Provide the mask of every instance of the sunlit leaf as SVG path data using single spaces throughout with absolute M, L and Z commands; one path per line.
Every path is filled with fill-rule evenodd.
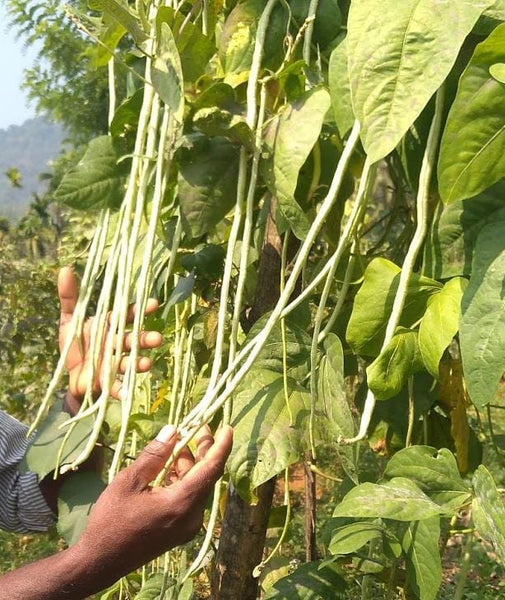
M 460 278 L 453 278 L 445 284 L 441 291 L 430 298 L 426 312 L 422 319 L 419 330 L 419 346 L 423 361 L 427 369 L 434 377 L 438 379 L 439 364 L 444 352 L 458 331 L 461 312 L 461 299 L 468 283 L 466 279 Z
M 501 562 L 505 565 L 505 508 L 492 476 L 484 465 L 480 465 L 474 473 L 473 484 L 475 495 L 472 505 L 472 517 L 476 528 L 480 535 L 492 543 Z
M 174 117 L 181 123 L 183 119 L 184 107 L 184 85 L 181 62 L 177 46 L 172 32 L 170 28 L 166 23 L 161 23 L 160 32 L 157 38 L 157 43 L 152 72 L 152 83 L 155 89 L 163 101 L 173 112 Z
M 322 566 L 322 561 L 317 561 L 304 564 L 296 569 L 294 572 L 278 580 L 267 592 L 264 600 L 338 600 L 343 598 L 346 587 L 345 581 L 338 573 L 336 569 L 333 565 Z
M 456 60 L 460 47 L 489 2 L 475 0 L 459 0 L 455 2 L 440 2 L 436 0 L 356 0 L 351 3 L 348 24 L 348 44 L 351 90 L 355 114 L 362 125 L 362 139 L 369 158 L 375 161 L 389 154 L 395 147 L 447 76 Z
M 351 101 L 350 84 L 347 63 L 347 41 L 345 38 L 333 51 L 330 57 L 328 77 L 329 89 L 331 98 L 333 113 L 340 135 L 343 136 L 350 130 L 354 122 L 354 116 Z

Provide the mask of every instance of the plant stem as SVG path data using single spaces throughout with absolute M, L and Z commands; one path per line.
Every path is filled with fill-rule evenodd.
M 457 584 L 454 597 L 454 600 L 463 600 L 464 596 L 464 591 L 471 564 L 473 540 L 473 534 L 471 533 L 466 536 L 465 544 L 462 553 L 461 565 Z

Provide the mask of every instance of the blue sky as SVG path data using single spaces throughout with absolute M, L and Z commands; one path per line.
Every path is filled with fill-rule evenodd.
M 35 115 L 34 107 L 27 104 L 25 93 L 21 91 L 20 86 L 23 76 L 23 70 L 31 65 L 34 59 L 34 52 L 24 49 L 22 42 L 18 41 L 13 34 L 8 31 L 6 13 L 3 2 L 0 0 L 0 70 L 2 77 L 0 96 L 0 130 L 12 124 L 20 124 Z

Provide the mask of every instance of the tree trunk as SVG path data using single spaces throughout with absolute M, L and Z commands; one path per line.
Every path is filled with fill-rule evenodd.
M 260 486 L 256 490 L 258 501 L 256 505 L 252 506 L 243 501 L 230 484 L 216 559 L 211 579 L 211 599 L 216 600 L 256 600 L 258 593 L 258 579 L 252 576 L 253 569 L 262 561 L 269 517 L 275 486 L 275 478 Z M 278 233 L 275 221 L 276 200 L 271 198 L 259 265 L 258 280 L 253 306 L 247 311 L 242 320 L 242 326 L 247 332 L 259 318 L 274 307 L 279 297 L 282 242 Z

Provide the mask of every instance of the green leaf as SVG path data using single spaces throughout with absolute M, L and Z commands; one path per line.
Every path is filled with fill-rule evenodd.
M 364 274 L 364 281 L 355 298 L 352 312 L 345 337 L 355 353 L 367 356 L 377 356 L 380 352 L 383 342 L 388 320 L 390 316 L 399 282 L 401 269 L 393 263 L 383 258 L 378 258 L 371 261 Z M 439 291 L 442 285 L 431 279 L 413 274 L 409 282 L 405 304 L 400 321 L 400 325 L 409 327 L 419 320 L 425 312 L 428 300 L 431 295 Z
M 310 371 L 310 361 L 311 339 L 307 331 L 298 326 L 289 316 L 285 321 L 286 365 L 287 374 L 298 381 L 303 380 Z M 270 370 L 280 374 L 284 373 L 283 354 L 283 339 L 280 323 L 273 328 L 273 329 L 260 353 L 254 363 L 254 368 Z M 247 340 L 252 340 L 263 328 L 270 315 L 265 315 L 256 322 L 248 333 Z
M 253 137 L 252 132 L 242 115 L 233 113 L 217 106 L 202 108 L 195 112 L 193 119 L 194 126 L 208 136 L 216 136 L 220 135 L 245 146 L 249 149 L 253 149 Z
M 317 46 L 319 51 L 323 51 L 329 46 L 331 46 L 337 35 L 342 24 L 342 15 L 337 0 L 319 0 L 317 4 L 316 17 L 314 23 L 314 28 L 312 38 L 312 43 Z M 289 0 L 289 4 L 293 17 L 299 25 L 302 25 L 308 16 L 309 8 L 310 3 L 305 0 Z
M 125 136 L 129 133 L 136 131 L 139 119 L 140 110 L 143 102 L 144 90 L 142 87 L 120 104 L 115 113 L 110 125 L 110 131 L 112 136 L 117 137 Z
M 417 331 L 399 328 L 391 340 L 380 354 L 367 368 L 367 377 L 368 385 L 378 400 L 386 400 L 400 393 L 409 378 L 424 367 L 422 361 L 419 348 Z
M 188 298 L 193 291 L 195 284 L 195 279 L 194 274 L 191 274 L 187 277 L 180 277 L 167 302 L 167 304 L 164 309 L 164 313 L 168 313 L 168 312 L 174 305 L 182 302 Z
M 173 588 L 176 583 L 176 581 L 167 574 L 159 573 L 153 573 L 146 581 L 139 592 L 135 597 L 135 600 L 159 600 L 163 590 L 167 591 L 169 588 Z M 163 593 L 163 598 L 165 598 L 165 593 Z
M 489 7 L 485 9 L 483 14 L 488 17 L 498 20 L 505 20 L 505 0 L 495 0 Z
M 298 238 L 304 240 L 309 228 L 309 222 L 301 207 L 295 199 L 295 192 L 297 185 L 299 172 L 319 137 L 325 116 L 330 106 L 330 98 L 328 92 L 320 86 L 309 91 L 289 104 L 281 114 L 277 124 L 273 146 L 273 166 L 268 178 L 268 183 L 271 190 L 277 197 L 279 209 L 290 224 L 293 231 Z
M 496 63 L 489 68 L 489 71 L 492 77 L 501 83 L 505 83 L 505 63 Z
M 483 227 L 488 223 L 505 222 L 505 182 L 501 181 L 474 198 L 461 201 L 457 201 L 445 206 L 435 217 L 426 247 L 424 259 L 424 273 L 431 277 L 443 279 L 456 276 L 470 275 L 477 237 Z
M 303 564 L 291 574 L 278 580 L 267 592 L 265 596 L 265 600 L 337 600 L 343 598 L 346 587 L 345 581 L 338 573 L 336 569 L 333 565 L 328 565 L 322 566 L 322 561 L 317 561 Z
M 338 528 L 334 531 L 328 549 L 333 554 L 349 554 L 357 551 L 370 541 L 378 538 L 382 538 L 385 529 L 381 524 L 370 522 L 358 522 Z
M 434 295 L 429 299 L 427 309 L 419 327 L 419 346 L 422 358 L 427 369 L 434 377 L 438 378 L 440 361 L 444 352 L 458 331 L 461 312 L 461 300 L 468 283 L 466 279 L 456 277 L 447 282 L 439 293 Z
M 234 446 L 228 462 L 228 467 L 233 484 L 242 497 L 250 502 L 254 502 L 254 489 L 299 460 L 304 450 L 303 437 L 306 431 L 306 420 L 310 410 L 310 394 L 292 379 L 288 379 L 289 407 L 294 420 L 291 422 L 284 391 L 283 378 L 279 373 L 263 369 L 252 369 L 244 378 L 233 400 L 232 424 L 234 428 Z
M 505 116 L 503 112 L 503 106 L 505 102 L 505 86 L 490 75 L 490 69 L 496 62 L 505 62 L 505 24 L 497 27 L 486 40 L 477 46 L 472 57 L 460 79 L 457 95 L 451 107 L 442 139 L 438 169 L 439 188 L 442 199 L 447 203 L 475 196 L 505 176 Z
M 58 532 L 65 541 L 70 546 L 76 543 L 81 536 L 86 526 L 89 515 L 94 504 L 106 486 L 99 476 L 93 472 L 82 472 L 74 474 L 65 480 L 59 492 L 58 501 L 58 521 L 57 526 Z
M 472 517 L 476 528 L 483 537 L 492 543 L 501 562 L 505 565 L 505 508 L 492 476 L 484 465 L 479 465 L 474 474 L 473 479 L 473 484 L 475 495 L 472 505 Z
M 374 162 L 391 152 L 446 78 L 456 60 L 460 47 L 488 3 L 476 0 L 459 0 L 455 2 L 441 2 L 433 0 L 359 0 L 351 3 L 348 24 L 349 69 L 354 110 L 356 116 L 362 125 L 362 140 L 369 158 Z
M 69 414 L 58 410 L 54 407 L 48 414 L 46 418 L 38 429 L 36 434 L 29 446 L 21 466 L 22 470 L 36 473 L 41 479 L 55 470 L 61 445 L 69 429 L 59 427 L 69 419 Z M 83 450 L 87 442 L 94 423 L 93 417 L 88 417 L 77 422 L 65 445 L 61 458 L 60 465 L 70 464 Z
M 388 463 L 383 476 L 388 478 L 403 477 L 408 478 L 417 484 L 421 490 L 427 494 L 433 501 L 447 509 L 457 510 L 468 501 L 470 492 L 461 477 L 455 457 L 447 448 L 438 449 L 426 446 L 412 446 L 399 451 L 393 455 Z
M 181 61 L 175 40 L 172 32 L 169 26 L 165 23 L 161 23 L 159 35 L 157 37 L 157 43 L 151 77 L 153 86 L 165 104 L 171 109 L 176 120 L 182 123 L 184 111 L 184 84 Z
M 503 222 L 486 225 L 481 231 L 477 240 L 471 279 L 463 295 L 462 306 L 462 316 L 460 326 L 460 342 L 464 374 L 469 395 L 473 403 L 479 408 L 490 402 L 493 398 L 505 368 L 505 300 L 503 293 L 505 266 L 505 243 Z
M 349 438 L 354 437 L 356 428 L 353 416 L 347 399 L 346 388 L 344 380 L 344 356 L 341 342 L 335 334 L 329 333 L 323 342 L 324 354 L 320 361 L 317 392 L 318 396 L 318 406 L 321 407 L 323 413 L 321 427 L 323 438 L 327 438 L 331 442 L 340 437 Z M 339 456 L 343 468 L 354 483 L 358 483 L 357 468 L 359 449 L 355 444 L 350 446 L 337 446 L 336 450 Z
M 402 539 L 402 545 L 406 558 L 407 574 L 408 580 L 420 600 L 435 600 L 442 581 L 442 567 L 438 542 L 440 535 L 440 517 L 434 517 L 410 523 Z
M 77 209 L 83 210 L 100 209 L 105 207 L 118 208 L 122 202 L 126 177 L 129 170 L 129 165 L 127 161 L 122 161 L 118 164 L 121 154 L 111 136 L 101 136 L 90 141 L 87 149 L 83 157 L 78 164 L 66 173 L 54 194 L 56 200 Z
M 178 191 L 183 225 L 188 234 L 193 238 L 200 237 L 214 228 L 234 205 L 237 192 L 238 154 L 237 147 L 224 138 L 218 137 L 209 139 L 199 134 L 186 138 L 184 145 L 177 151 L 176 158 L 179 166 Z
M 333 514 L 334 517 L 384 518 L 402 521 L 421 520 L 446 513 L 445 511 L 412 482 L 408 479 L 401 477 L 397 477 L 384 484 L 363 483 L 353 488 L 336 508 Z
M 352 127 L 355 119 L 352 107 L 349 76 L 347 65 L 348 61 L 347 54 L 347 41 L 345 37 L 338 46 L 333 51 L 330 57 L 329 64 L 328 81 L 334 118 L 341 137 L 345 136 Z
M 139 22 L 134 14 L 130 10 L 127 4 L 120 3 L 115 0 L 88 0 L 89 7 L 93 10 L 102 11 L 114 21 L 120 25 L 131 34 L 136 44 L 140 46 L 148 37 L 141 27 Z

